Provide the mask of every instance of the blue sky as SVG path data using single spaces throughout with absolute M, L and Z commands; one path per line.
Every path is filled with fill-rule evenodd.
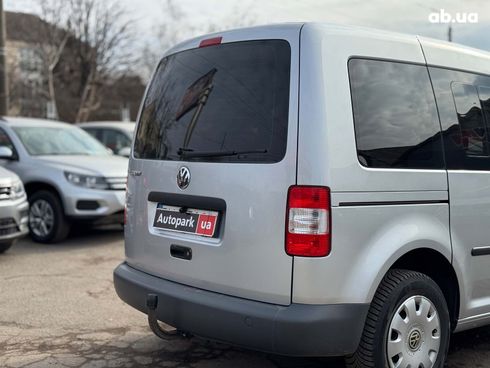
M 211 23 L 216 29 L 231 27 L 235 24 L 258 24 L 297 21 L 323 21 L 335 23 L 359 25 L 427 36 L 442 39 L 447 37 L 448 24 L 431 24 L 428 19 L 430 13 L 444 11 L 454 16 L 458 13 L 478 13 L 478 23 L 453 24 L 453 41 L 474 47 L 490 50 L 490 0 L 369 0 L 232 0 L 173 0 L 184 14 L 177 26 L 183 31 L 179 33 L 181 38 L 190 37 L 207 29 Z M 140 42 L 153 38 L 153 31 L 158 24 L 166 21 L 168 15 L 164 11 L 163 0 L 119 0 L 136 20 Z M 33 0 L 4 0 L 6 10 L 34 11 Z

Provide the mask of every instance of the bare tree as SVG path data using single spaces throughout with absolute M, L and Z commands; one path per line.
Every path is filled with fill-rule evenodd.
M 161 18 L 162 20 L 153 27 L 155 34 L 151 35 L 150 40 L 144 44 L 142 52 L 143 56 L 141 60 L 141 73 L 145 79 L 148 79 L 153 70 L 166 50 L 181 40 L 182 25 L 184 21 L 185 14 L 181 8 L 172 0 L 164 0 L 160 8 Z M 186 28 L 191 27 L 187 23 Z
M 111 78 L 121 74 L 130 63 L 131 47 L 130 42 L 131 22 L 123 9 L 116 0 L 109 1 L 91 0 L 38 0 L 39 14 L 42 21 L 40 25 L 41 38 L 37 48 L 43 61 L 47 87 L 45 95 L 57 116 L 56 82 L 55 73 L 61 62 L 71 71 L 70 82 L 78 85 L 77 92 L 78 101 L 75 116 L 77 122 L 87 120 L 92 112 L 100 106 L 100 90 Z
M 77 58 L 73 61 L 76 63 L 77 78 L 79 82 L 79 103 L 75 120 L 77 122 L 88 120 L 90 113 L 97 109 L 101 104 L 100 97 L 101 88 L 113 77 L 124 72 L 133 60 L 132 56 L 134 52 L 131 47 L 131 31 L 132 23 L 128 16 L 118 2 L 114 1 L 82 0 L 69 0 L 70 33 L 74 41 L 72 47 Z
M 39 24 L 40 37 L 36 49 L 43 64 L 43 71 L 46 78 L 46 83 L 47 87 L 44 94 L 49 102 L 53 115 L 47 117 L 58 118 L 58 112 L 56 100 L 55 77 L 55 70 L 59 63 L 60 59 L 70 35 L 69 30 L 70 26 L 69 19 L 66 15 L 67 6 L 66 1 L 60 0 L 38 0 L 41 21 Z
M 192 22 L 191 15 L 182 8 L 181 4 L 174 0 L 165 0 L 160 9 L 161 17 L 161 21 L 154 25 L 155 34 L 150 37 L 150 41 L 145 44 L 142 51 L 144 56 L 142 59 L 141 68 L 143 78 L 147 79 L 150 75 L 166 50 L 184 39 L 203 34 L 215 32 L 233 28 L 251 26 L 257 24 L 257 18 L 251 7 L 235 6 L 226 19 L 221 20 L 211 19 L 204 24 L 196 24 Z M 181 26 L 185 23 L 185 27 Z

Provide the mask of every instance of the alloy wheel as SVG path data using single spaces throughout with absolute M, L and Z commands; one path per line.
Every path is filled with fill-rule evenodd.
M 55 222 L 54 215 L 54 211 L 50 203 L 43 199 L 39 199 L 31 204 L 29 214 L 29 223 L 31 231 L 37 236 L 43 238 L 48 236 L 52 232 Z

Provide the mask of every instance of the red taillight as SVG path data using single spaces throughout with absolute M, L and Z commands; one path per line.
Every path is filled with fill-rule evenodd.
M 222 37 L 215 37 L 213 38 L 205 39 L 200 42 L 199 46 L 200 48 L 210 46 L 217 45 L 221 44 L 222 40 Z
M 286 254 L 293 256 L 316 257 L 323 257 L 328 255 L 331 250 L 331 220 L 330 191 L 328 187 L 303 186 L 290 186 L 288 194 L 286 232 Z

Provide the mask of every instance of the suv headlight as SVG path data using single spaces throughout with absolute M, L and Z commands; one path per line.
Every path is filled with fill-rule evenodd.
M 64 172 L 65 176 L 68 181 L 73 184 L 79 186 L 92 189 L 107 189 L 110 187 L 104 177 L 98 176 L 83 175 L 69 172 Z
M 24 187 L 22 182 L 17 180 L 12 183 L 10 198 L 11 196 L 11 199 L 17 199 L 25 196 L 25 192 Z

